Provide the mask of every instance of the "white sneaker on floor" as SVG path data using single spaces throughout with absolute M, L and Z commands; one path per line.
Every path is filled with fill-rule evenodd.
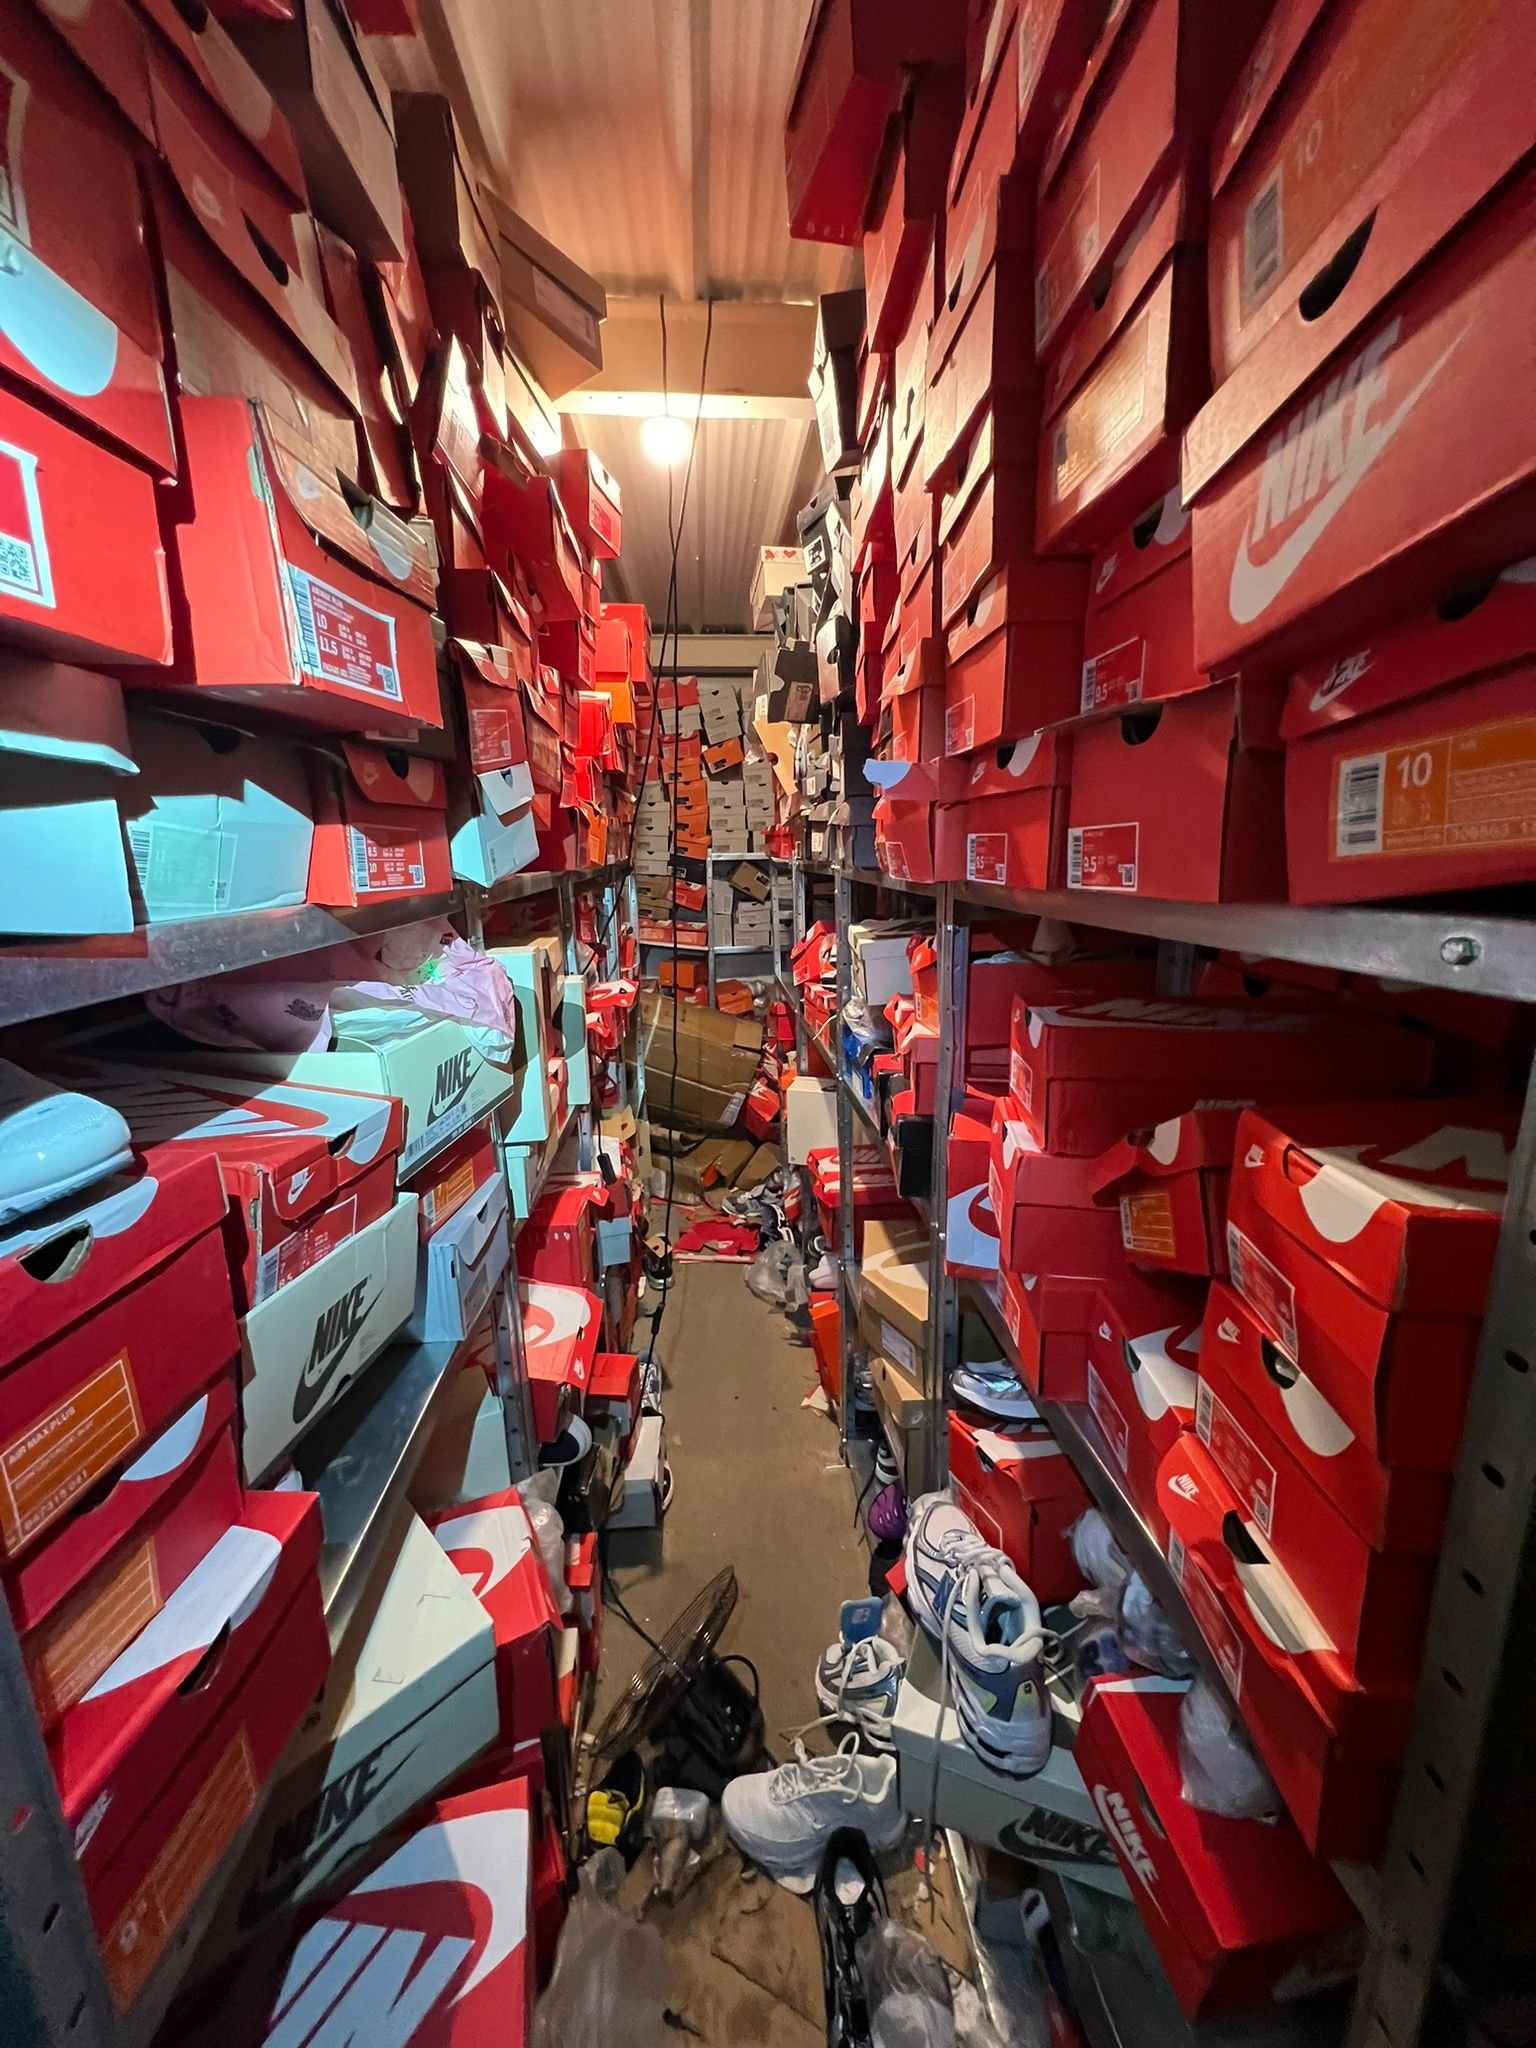
M 0 1060 L 0 1226 L 75 1193 L 130 1162 L 130 1127 L 116 1110 L 83 1094 L 61 1089 L 4 1060 Z
M 720 1804 L 727 1832 L 740 1851 L 778 1880 L 812 1880 L 825 1844 L 839 1827 L 861 1828 L 876 1855 L 898 1845 L 907 1824 L 897 1793 L 896 1759 L 858 1754 L 856 1736 L 849 1736 L 834 1755 L 811 1759 L 797 1742 L 797 1759 L 772 1771 L 739 1777 L 726 1784 Z

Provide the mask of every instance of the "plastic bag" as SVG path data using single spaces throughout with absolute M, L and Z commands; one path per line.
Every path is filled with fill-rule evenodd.
M 1074 1596 L 1069 1604 L 1073 1614 L 1082 1619 L 1115 1621 L 1120 1592 L 1131 1572 L 1130 1564 L 1120 1549 L 1106 1520 L 1096 1508 L 1089 1508 L 1070 1525 L 1068 1536 L 1074 1563 L 1087 1583 L 1085 1590 Z
M 551 1590 L 560 1612 L 567 1615 L 573 1607 L 573 1599 L 565 1575 L 565 1530 L 552 1496 L 558 1489 L 562 1471 L 553 1469 L 537 1473 L 519 1483 L 517 1491 L 522 1501 L 549 1578 Z
M 866 1988 L 874 2048 L 955 2048 L 955 2028 L 951 1992 L 944 1965 L 923 1936 L 912 1927 L 887 1917 L 878 1919 L 858 1943 L 857 1960 Z
M 1140 1574 L 1132 1572 L 1121 1589 L 1118 1616 L 1118 1631 L 1124 1651 L 1132 1661 L 1173 1680 L 1190 1677 L 1196 1668 L 1178 1633 L 1160 1607 Z
M 748 1268 L 745 1281 L 750 1292 L 771 1306 L 782 1308 L 791 1305 L 795 1299 L 808 1300 L 803 1261 L 795 1244 L 789 1240 L 776 1240 L 766 1244 Z
M 668 1966 L 659 1928 L 629 1919 L 612 1903 L 625 1874 L 623 1861 L 613 1849 L 602 1849 L 582 1867 L 579 1890 L 562 1929 L 551 1980 L 535 2011 L 531 2048 L 673 2048 L 673 2038 L 664 2020 L 668 1999 Z
M 1231 1819 L 1274 1820 L 1280 1809 L 1279 1795 L 1265 1767 L 1255 1755 L 1242 1728 L 1234 1723 L 1218 1693 L 1202 1678 L 1197 1678 L 1180 1705 L 1179 1751 L 1184 1797 L 1196 1809 Z

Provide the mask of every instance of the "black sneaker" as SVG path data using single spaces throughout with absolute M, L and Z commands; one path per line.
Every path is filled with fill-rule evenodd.
M 872 2040 L 868 1993 L 856 1956 L 858 1942 L 887 1911 L 884 1888 L 863 1830 L 849 1828 L 835 1831 L 824 1848 L 813 1890 L 813 1904 L 821 1952 L 828 2048 L 871 2048 Z M 841 1866 L 851 1866 L 859 1891 L 850 1903 L 838 1895 L 837 1874 Z

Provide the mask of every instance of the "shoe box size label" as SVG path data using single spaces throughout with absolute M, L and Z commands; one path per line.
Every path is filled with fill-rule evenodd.
M 65 1400 L 0 1450 L 0 1541 L 8 1554 L 14 1553 L 61 1514 L 67 1505 L 129 1452 L 143 1435 L 141 1413 L 127 1350 L 121 1351 Z

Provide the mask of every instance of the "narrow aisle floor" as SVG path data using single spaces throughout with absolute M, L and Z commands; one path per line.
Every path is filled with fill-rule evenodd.
M 839 1461 L 833 1423 L 799 1406 L 815 1379 L 810 1349 L 793 1344 L 783 1317 L 749 1294 L 740 1265 L 680 1264 L 657 1347 L 666 1369 L 665 1415 L 675 1489 L 660 1545 L 638 1563 L 635 1536 L 613 1538 L 615 1585 L 637 1619 L 654 1635 L 727 1563 L 735 1567 L 741 1595 L 722 1648 L 750 1657 L 760 1673 L 767 1740 L 776 1757 L 790 1754 L 782 1732 L 817 1713 L 812 1678 L 817 1657 L 836 1633 L 839 1602 L 867 1590 L 868 1553 L 853 1520 L 850 1481 Z M 677 1907 L 656 1909 L 673 1968 L 673 2005 L 708 2042 L 727 2048 L 749 2041 L 767 2048 L 815 2048 L 825 2040 L 817 1943 L 809 1905 L 763 1879 L 743 1882 L 737 1852 L 726 1846 Z M 606 1616 L 594 1727 L 647 1653 L 619 1615 Z M 630 1899 L 645 1895 L 650 1858 L 643 1857 L 631 1880 Z

